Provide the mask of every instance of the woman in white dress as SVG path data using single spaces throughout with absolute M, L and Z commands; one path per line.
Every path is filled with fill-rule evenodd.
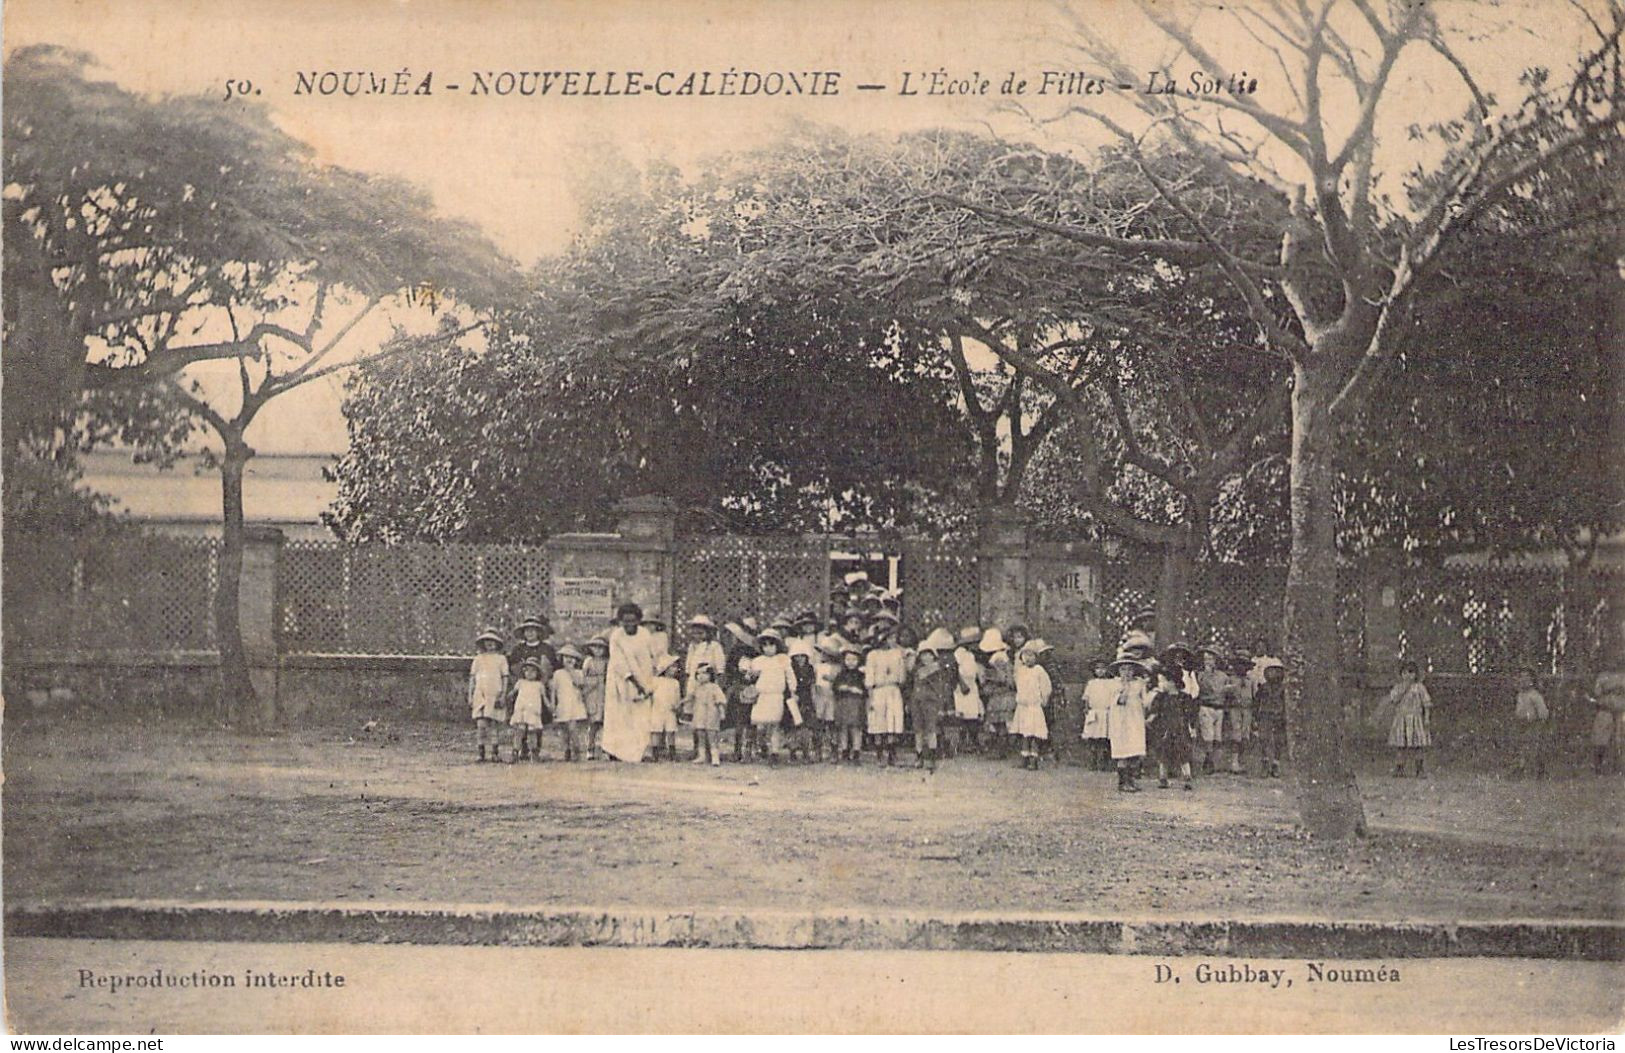
M 629 763 L 641 763 L 649 743 L 657 644 L 653 634 L 641 628 L 643 615 L 640 606 L 628 603 L 617 609 L 617 625 L 609 632 L 602 748 L 610 756 Z

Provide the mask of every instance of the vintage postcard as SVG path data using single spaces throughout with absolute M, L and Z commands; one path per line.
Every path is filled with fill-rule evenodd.
M 1624 1020 L 1625 357 L 1622 0 L 823 0 L 480 0 L 12 0 L 3 11 L 3 937 L 7 1028 L 20 1033 L 1367 1033 L 1609 1035 Z

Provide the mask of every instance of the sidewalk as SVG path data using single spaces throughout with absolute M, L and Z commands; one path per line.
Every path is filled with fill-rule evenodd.
M 5 911 L 5 936 L 85 939 L 420 944 L 424 945 L 832 950 L 905 950 L 1080 953 L 1121 955 L 1328 958 L 1392 958 L 1507 957 L 1608 961 L 1625 959 L 1625 922 L 1574 920 L 1438 921 L 1325 920 L 1302 918 L 1227 918 L 1146 919 L 1090 917 L 1078 914 L 736 910 L 605 909 L 589 907 L 312 902 L 194 902 L 135 900 L 51 906 L 15 906 Z

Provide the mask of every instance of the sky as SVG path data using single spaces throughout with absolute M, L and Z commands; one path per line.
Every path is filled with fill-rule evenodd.
M 321 161 L 403 177 L 428 189 L 440 211 L 478 224 L 501 250 L 525 265 L 565 247 L 578 227 L 577 190 L 598 175 L 583 159 L 606 148 L 638 165 L 660 156 L 684 165 L 713 152 L 762 144 L 789 118 L 803 117 L 856 130 L 891 132 L 934 126 L 992 126 L 1003 134 L 1061 145 L 1090 139 L 1073 121 L 1040 127 L 999 108 L 998 89 L 1008 72 L 1035 80 L 1044 68 L 1078 68 L 1051 3 L 1034 0 L 820 0 L 816 3 L 781 0 L 554 0 L 281 0 L 278 4 L 229 0 L 10 0 L 4 6 L 5 49 L 46 41 L 90 52 L 104 76 L 138 92 L 225 94 L 226 81 L 250 81 L 283 128 L 312 145 Z M 469 97 L 475 72 L 569 70 L 841 71 L 842 93 L 818 98 L 699 98 Z M 1463 0 L 1442 0 L 1441 10 L 1484 38 L 1463 46 L 1491 89 L 1511 95 L 1516 72 L 1531 61 L 1567 62 L 1578 49 L 1577 20 L 1560 0 L 1520 0 L 1492 7 Z M 282 397 L 264 411 L 249 439 L 261 451 L 339 451 L 346 445 L 335 379 Z M 1419 59 L 1406 68 L 1381 129 L 1387 142 L 1404 144 L 1403 124 L 1440 116 L 1466 98 L 1440 63 Z M 436 91 L 431 97 L 297 95 L 297 76 L 328 71 L 369 71 L 416 85 L 432 70 Z M 1232 66 L 1258 76 L 1261 95 L 1284 90 L 1267 54 L 1238 31 L 1219 4 L 1198 21 L 1199 36 Z M 1168 57 L 1144 50 L 1149 36 L 1126 0 L 1083 1 L 1081 17 L 1149 70 Z M 940 69 L 955 83 L 989 81 L 988 96 L 901 96 L 903 74 L 916 84 Z M 886 84 L 885 92 L 857 92 L 864 82 Z M 1040 114 L 1054 114 L 1056 105 L 1031 100 Z

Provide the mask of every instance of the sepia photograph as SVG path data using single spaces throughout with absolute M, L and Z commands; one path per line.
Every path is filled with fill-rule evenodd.
M 26 1035 L 1548 1035 L 1613 1049 L 1625 1006 L 1625 0 L 286 0 L 10 0 L 3 9 L 0 653 L 5 1030 Z

